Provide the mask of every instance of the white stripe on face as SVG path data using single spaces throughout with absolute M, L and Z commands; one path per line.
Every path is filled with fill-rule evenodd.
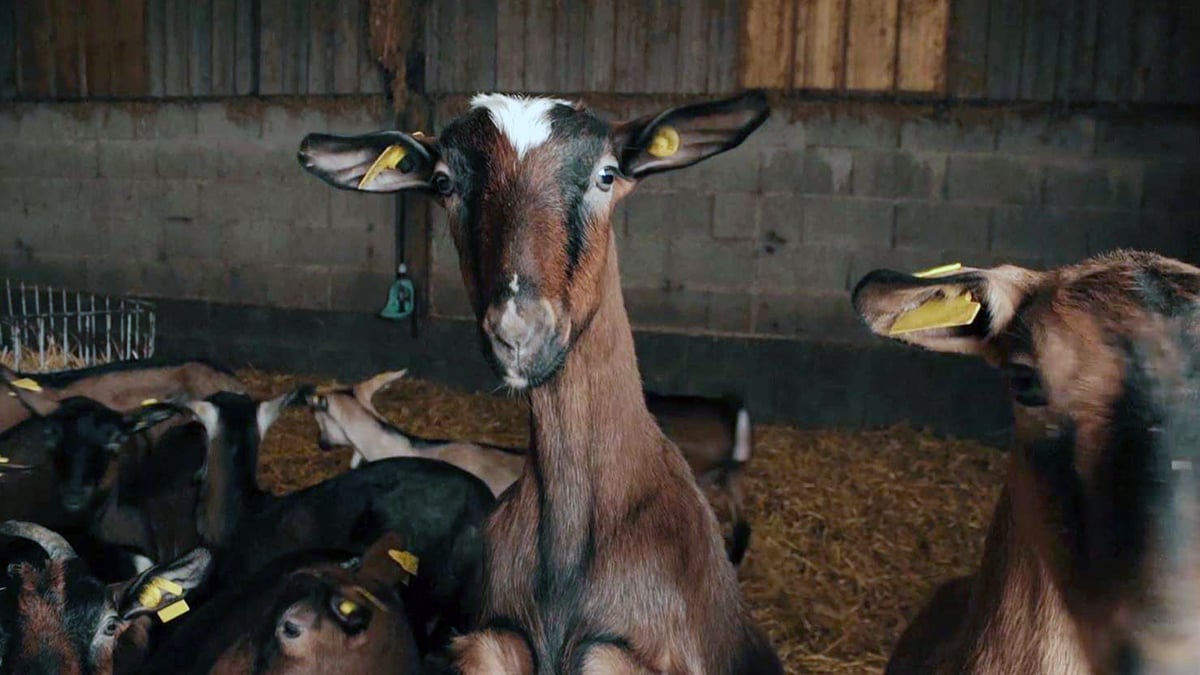
M 494 125 L 509 141 L 517 154 L 518 158 L 523 158 L 528 151 L 546 142 L 549 138 L 552 130 L 548 113 L 557 105 L 572 106 L 570 102 L 560 99 L 512 96 L 501 94 L 479 94 L 471 100 L 471 108 L 483 108 L 487 110 Z

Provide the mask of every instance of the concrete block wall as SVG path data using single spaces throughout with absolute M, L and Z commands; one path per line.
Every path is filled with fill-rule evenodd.
M 1040 268 L 1068 263 L 1117 247 L 1145 248 L 1200 264 L 1200 119 L 1191 111 L 1036 111 L 969 109 L 950 112 L 888 104 L 839 102 L 779 104 L 768 124 L 737 149 L 689 169 L 648 178 L 625 203 L 615 223 L 627 305 L 636 327 L 693 332 L 863 342 L 872 340 L 852 314 L 848 300 L 853 283 L 875 267 L 916 270 L 952 261 L 983 267 L 1007 262 Z M 434 213 L 431 296 L 436 314 L 469 316 L 454 249 L 439 213 Z M 653 107 L 634 103 L 614 112 L 624 117 L 653 112 Z M 447 100 L 438 107 L 441 120 L 462 109 L 463 101 Z
M 309 131 L 363 132 L 389 126 L 392 113 L 382 97 L 317 102 L 285 101 L 269 104 L 258 101 L 147 104 L 113 103 L 11 104 L 0 109 L 0 275 L 108 293 L 306 309 L 378 310 L 394 273 L 394 197 L 362 196 L 329 189 L 307 176 L 295 159 L 298 142 Z

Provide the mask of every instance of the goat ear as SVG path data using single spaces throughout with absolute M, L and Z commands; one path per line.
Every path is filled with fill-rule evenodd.
M 299 390 L 292 390 L 272 399 L 260 402 L 257 406 L 256 421 L 259 439 L 264 438 L 266 433 L 282 413 L 283 409 L 291 405 L 298 395 Z
M 856 312 L 875 334 L 937 351 L 985 355 L 991 339 L 1005 330 L 1023 299 L 1040 277 L 1040 273 L 1013 266 L 1002 266 L 991 269 L 956 268 L 951 274 L 937 269 L 922 273 L 910 274 L 886 270 L 875 270 L 864 277 L 853 290 L 852 301 Z
M 139 433 L 169 419 L 182 412 L 181 408 L 173 404 L 158 402 L 144 405 L 140 408 L 125 415 L 123 419 L 124 431 L 128 434 L 134 434 Z
M 387 531 L 364 552 L 361 559 L 361 574 L 365 579 L 379 583 L 385 586 L 394 587 L 402 583 L 406 583 L 419 572 L 419 559 L 405 548 L 402 537 L 394 531 Z
M 210 439 L 214 437 L 219 429 L 220 419 L 220 414 L 216 405 L 208 401 L 202 400 L 193 400 L 185 403 L 184 405 L 191 413 L 204 427 L 207 435 Z
M 46 391 L 32 378 L 24 377 L 4 366 L 0 366 L 0 382 L 4 382 L 0 389 L 0 395 L 7 395 L 18 399 L 21 405 L 34 415 L 40 417 L 45 417 L 56 411 L 60 405 L 57 399 L 52 396 Z
M 198 548 L 172 562 L 151 567 L 130 581 L 110 587 L 116 602 L 118 614 L 125 620 L 153 612 L 160 612 L 160 618 L 165 622 L 179 615 L 181 609 L 186 612 L 186 602 L 181 607 L 177 604 L 185 598 L 187 594 L 204 582 L 212 563 L 212 557 L 207 549 Z
M 325 182 L 338 188 L 371 192 L 393 192 L 411 189 L 430 189 L 433 170 L 438 158 L 436 140 L 397 131 L 383 131 L 359 136 L 342 136 L 314 133 L 303 138 L 297 158 L 305 169 Z
M 386 372 L 378 374 L 365 381 L 359 383 L 353 387 L 353 392 L 356 399 L 363 405 L 369 408 L 372 406 L 371 402 L 377 392 L 405 376 L 408 370 L 400 370 Z
M 737 147 L 769 117 L 769 107 L 765 94 L 760 91 L 750 91 L 738 97 L 671 108 L 657 115 L 614 125 L 614 144 L 622 173 L 633 178 L 641 178 L 654 173 L 687 167 L 709 157 Z

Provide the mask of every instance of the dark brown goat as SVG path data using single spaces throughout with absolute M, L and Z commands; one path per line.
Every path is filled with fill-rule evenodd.
M 0 525 L 0 534 L 12 540 L 26 540 L 37 545 L 37 554 L 4 555 L 7 572 L 0 579 L 6 588 L 0 596 L 0 667 L 5 672 L 26 675 L 103 675 L 135 672 L 152 647 L 153 613 L 175 605 L 203 581 L 212 558 L 200 548 L 175 561 L 151 568 L 123 583 L 105 585 L 89 573 L 87 565 L 60 535 L 41 526 L 8 520 Z M 151 588 L 166 580 L 162 587 Z
M 408 576 L 392 556 L 404 550 L 401 538 L 390 532 L 372 544 L 360 558 L 316 551 L 294 554 L 277 559 L 245 582 L 223 590 L 200 607 L 165 642 L 141 672 L 180 675 L 188 673 L 245 674 L 389 673 L 399 675 L 418 672 L 418 655 L 404 607 L 397 591 Z
M 488 552 L 481 629 L 458 640 L 456 666 L 461 673 L 774 673 L 782 670 L 766 639 L 753 624 L 739 594 L 735 571 L 725 556 L 717 525 L 678 449 L 661 432 L 646 407 L 621 290 L 611 217 L 614 205 L 647 175 L 687 166 L 739 145 L 769 114 L 764 95 L 750 94 L 733 99 L 681 107 L 631 122 L 609 125 L 580 105 L 552 99 L 485 95 L 474 98 L 470 112 L 450 122 L 437 139 L 393 131 L 350 138 L 311 134 L 301 145 L 300 160 L 308 170 L 337 187 L 375 191 L 430 189 L 447 210 L 464 280 L 494 367 L 511 388 L 529 391 L 532 414 L 532 456 L 520 480 L 504 497 L 487 527 Z
M 232 373 L 205 361 L 189 360 L 178 362 L 138 361 L 119 362 L 91 368 L 53 373 L 21 375 L 37 384 L 43 397 L 53 400 L 60 400 L 74 396 L 85 396 L 115 410 L 128 411 L 140 406 L 146 399 L 203 398 L 219 391 L 245 392 L 244 386 Z M 29 416 L 29 411 L 12 397 L 0 396 L 0 431 L 10 428 Z
M 1006 486 L 994 514 L 979 571 L 941 587 L 903 635 L 888 666 L 889 674 L 973 674 L 1200 673 L 1200 350 L 1200 269 L 1149 253 L 1119 252 L 1044 273 L 1008 266 L 921 277 L 882 270 L 867 275 L 854 290 L 854 306 L 873 332 L 927 348 L 978 355 L 1003 370 L 1013 402 L 1017 435 Z

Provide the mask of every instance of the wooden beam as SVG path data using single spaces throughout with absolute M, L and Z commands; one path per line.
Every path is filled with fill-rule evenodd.
M 791 69 L 794 56 L 795 24 L 795 3 L 791 0 L 745 0 L 743 5 L 740 59 L 740 78 L 742 86 L 781 89 L 789 89 L 793 79 Z
M 900 27 L 897 70 L 897 89 L 901 91 L 943 94 L 946 86 L 946 55 L 950 0 L 901 0 L 900 11 Z
M 845 81 L 845 46 L 847 11 L 846 0 L 798 0 L 795 33 L 795 66 L 793 76 L 793 86 L 801 89 L 831 90 L 842 89 Z
M 846 66 L 846 89 L 861 91 L 890 91 L 894 89 L 896 78 L 896 51 L 898 8 L 898 0 L 850 0 L 847 33 Z

